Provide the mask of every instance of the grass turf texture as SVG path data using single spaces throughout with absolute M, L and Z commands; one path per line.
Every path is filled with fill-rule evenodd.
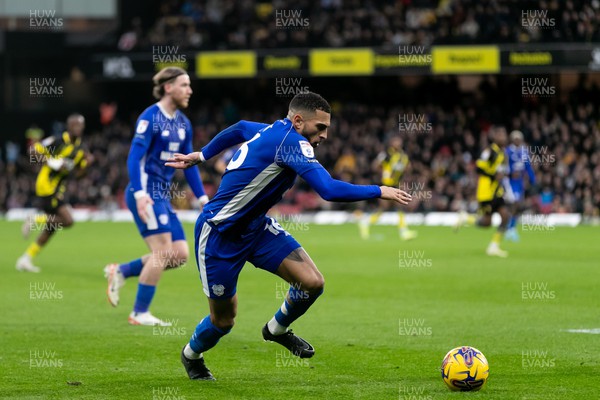
M 507 259 L 488 258 L 483 253 L 492 232 L 469 227 L 455 235 L 449 227 L 418 227 L 419 239 L 408 243 L 399 242 L 395 227 L 373 227 L 370 241 L 359 240 L 357 226 L 296 226 L 292 234 L 302 243 L 327 279 L 325 293 L 292 328 L 316 347 L 315 358 L 305 361 L 290 357 L 279 345 L 263 342 L 259 331 L 281 303 L 285 289 L 278 278 L 247 264 L 238 283 L 239 308 L 236 328 L 205 356 L 217 382 L 189 381 L 179 361 L 179 352 L 208 308 L 194 262 L 164 275 L 151 310 L 159 317 L 174 322 L 174 328 L 132 327 L 126 321 L 134 300 L 137 279 L 130 279 L 122 290 L 121 305 L 114 310 L 106 300 L 102 268 L 106 263 L 127 261 L 144 253 L 145 246 L 130 223 L 80 223 L 56 236 L 35 262 L 43 268 L 40 274 L 18 273 L 13 264 L 28 244 L 20 237 L 19 223 L 0 221 L 3 272 L 0 299 L 1 328 L 0 398 L 252 399 L 458 399 L 462 398 L 509 399 L 596 399 L 599 389 L 598 335 L 567 333 L 563 329 L 598 328 L 598 230 L 592 227 L 558 228 L 554 231 L 522 232 L 521 244 L 504 243 L 511 256 Z M 439 366 L 447 350 L 460 345 L 471 345 L 484 352 L 490 364 L 490 379 L 480 393 L 450 393 L 441 380 Z M 185 226 L 192 250 L 192 225 Z M 57 299 L 30 299 L 34 296 L 61 296 Z M 522 297 L 554 297 L 543 299 L 526 299 Z M 426 261 L 407 262 L 407 258 Z

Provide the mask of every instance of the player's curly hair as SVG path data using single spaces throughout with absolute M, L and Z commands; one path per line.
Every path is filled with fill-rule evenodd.
M 179 67 L 167 67 L 164 68 L 154 75 L 152 80 L 154 85 L 153 90 L 153 95 L 156 99 L 160 100 L 165 94 L 164 87 L 165 84 L 171 82 L 179 76 L 181 75 L 188 74 L 185 70 Z
M 296 112 L 301 111 L 306 111 L 312 113 L 316 112 L 316 110 L 320 110 L 327 113 L 331 113 L 331 107 L 327 101 L 323 97 L 316 93 L 312 92 L 308 92 L 304 93 L 300 93 L 293 97 L 289 105 L 289 110 L 292 110 Z

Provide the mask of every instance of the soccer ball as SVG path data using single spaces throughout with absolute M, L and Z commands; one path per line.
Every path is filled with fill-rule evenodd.
M 482 388 L 486 382 L 489 374 L 489 367 L 488 362 L 484 355 L 477 349 L 469 346 L 463 346 L 452 349 L 448 352 L 444 358 L 441 367 L 441 373 L 444 383 L 453 391 L 476 391 Z

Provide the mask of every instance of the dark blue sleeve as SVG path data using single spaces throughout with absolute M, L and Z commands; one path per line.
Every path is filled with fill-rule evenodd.
M 260 130 L 268 126 L 267 124 L 242 120 L 237 123 L 227 128 L 214 137 L 202 150 L 202 155 L 206 161 L 228 148 L 247 141 L 251 139 Z
M 142 190 L 141 179 L 141 161 L 146 153 L 147 148 L 144 147 L 142 143 L 134 141 L 131 147 L 127 160 L 127 166 L 132 190 L 135 192 Z
M 200 198 L 201 196 L 205 195 L 205 191 L 198 168 L 195 166 L 192 168 L 188 168 L 184 170 L 185 177 L 196 198 Z M 193 133 L 191 129 L 191 124 L 188 124 L 188 129 L 186 141 L 184 143 L 183 150 L 184 154 L 193 153 L 192 138 Z
M 329 173 L 318 163 L 318 167 L 308 170 L 301 175 L 304 180 L 324 199 L 328 201 L 348 202 L 364 200 L 374 198 L 379 198 L 381 195 L 381 189 L 376 185 L 356 185 L 333 179 Z

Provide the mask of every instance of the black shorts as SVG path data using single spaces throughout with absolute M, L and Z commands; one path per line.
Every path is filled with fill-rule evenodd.
M 501 207 L 505 206 L 505 202 L 503 198 L 502 197 L 498 197 L 493 199 L 489 201 L 479 202 L 479 210 L 480 214 L 485 215 L 491 215 L 495 212 L 499 212 L 498 211 Z
M 66 204 L 62 195 L 63 194 L 59 193 L 54 195 L 42 197 L 37 197 L 37 208 L 44 211 L 47 214 L 56 214 L 58 209 L 62 206 Z

